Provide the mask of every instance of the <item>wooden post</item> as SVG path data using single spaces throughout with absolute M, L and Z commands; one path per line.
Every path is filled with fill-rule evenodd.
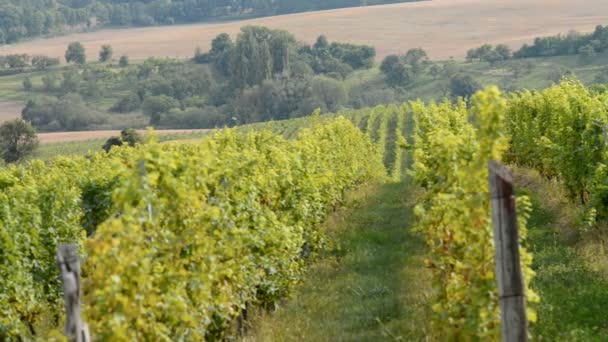
M 496 255 L 496 275 L 498 283 L 502 323 L 502 341 L 509 342 L 527 341 L 528 337 L 524 287 L 524 283 L 520 263 L 518 226 L 512 173 L 506 167 L 494 161 L 489 162 L 489 180 Z
M 64 289 L 64 298 L 66 310 L 66 321 L 64 333 L 71 342 L 91 342 L 87 325 L 81 320 L 80 299 L 81 294 L 80 277 L 80 264 L 78 252 L 78 245 L 74 244 L 63 244 L 58 246 L 57 257 L 58 267 L 60 271 Z

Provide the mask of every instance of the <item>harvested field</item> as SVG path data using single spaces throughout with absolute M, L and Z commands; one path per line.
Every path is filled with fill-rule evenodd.
M 597 24 L 608 24 L 608 0 L 588 0 L 584 2 L 548 0 L 434 0 L 424 2 L 353 8 L 278 16 L 231 22 L 124 29 L 110 29 L 91 33 L 75 34 L 48 39 L 30 41 L 0 48 L 0 54 L 18 53 L 43 54 L 62 57 L 69 42 L 78 41 L 83 43 L 91 60 L 95 60 L 101 44 L 111 44 L 114 48 L 116 57 L 125 53 L 135 60 L 153 56 L 162 57 L 191 57 L 196 46 L 209 49 L 211 39 L 221 32 L 236 34 L 241 27 L 247 25 L 260 25 L 289 30 L 299 38 L 310 43 L 320 34 L 325 34 L 332 40 L 375 45 L 380 58 L 388 54 L 402 52 L 413 47 L 424 47 L 433 59 L 443 59 L 453 56 L 461 60 L 468 49 L 486 43 L 507 43 L 515 48 L 537 36 L 566 33 L 570 30 L 591 31 Z
M 21 117 L 21 112 L 23 108 L 23 104 L 14 102 L 0 102 L 0 123 L 13 119 Z
M 110 131 L 88 131 L 66 132 L 42 133 L 38 134 L 39 139 L 42 144 L 69 142 L 73 142 L 93 140 L 106 139 L 113 136 L 120 136 L 120 131 L 108 130 Z M 184 135 L 211 131 L 204 129 L 196 129 L 192 130 L 160 130 L 154 131 L 160 135 L 177 135 L 175 134 Z M 139 130 L 142 134 L 146 132 L 145 130 Z

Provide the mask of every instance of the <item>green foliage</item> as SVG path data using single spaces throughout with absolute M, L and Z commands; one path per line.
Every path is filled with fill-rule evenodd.
M 52 66 L 56 66 L 60 64 L 60 62 L 59 58 L 54 58 L 42 55 L 35 55 L 31 57 L 31 63 L 34 68 L 41 71 L 46 70 Z
M 559 178 L 566 188 L 571 198 L 579 200 L 583 204 L 588 202 L 597 168 L 605 159 L 605 142 L 604 133 L 606 122 L 606 94 L 594 94 L 577 81 L 563 81 L 562 83 L 540 92 L 525 91 L 514 94 L 509 102 L 507 126 L 511 135 L 511 148 L 509 156 L 516 163 L 535 168 L 546 177 Z
M 398 182 L 402 180 L 403 161 L 404 151 L 408 144 L 404 134 L 405 130 L 405 118 L 408 108 L 404 103 L 400 108 L 396 108 L 394 115 L 396 116 L 395 137 L 394 163 L 393 167 L 391 171 L 391 177 L 394 182 Z
M 129 57 L 126 55 L 122 55 L 119 60 L 119 66 L 122 68 L 124 68 L 128 66 L 129 64 Z
M 65 59 L 67 63 L 85 64 L 86 60 L 86 56 L 85 49 L 80 42 L 74 42 L 70 43 L 65 53 Z
M 111 60 L 113 55 L 113 50 L 112 46 L 106 44 L 102 46 L 100 51 L 99 54 L 99 61 L 103 63 Z
M 143 142 L 143 137 L 134 129 L 123 129 L 121 133 L 120 137 L 110 137 L 101 148 L 107 152 L 109 152 L 113 146 L 122 146 L 126 144 L 128 146 L 133 147 L 138 144 Z
M 150 120 L 151 124 L 158 124 L 161 120 L 162 114 L 166 113 L 170 110 L 179 106 L 179 103 L 174 99 L 168 96 L 164 95 L 159 95 L 157 96 L 153 96 L 146 98 L 142 104 L 142 110 L 146 115 L 150 116 Z
M 80 130 L 93 128 L 97 125 L 103 124 L 107 119 L 100 113 L 92 109 L 88 108 L 81 96 L 77 94 L 68 94 L 59 99 L 52 97 L 37 97 L 29 100 L 22 112 L 22 117 L 40 130 L 50 131 L 69 130 Z
M 31 79 L 29 77 L 25 77 L 23 81 L 23 89 L 26 91 L 31 91 L 33 87 L 33 85 Z
M 61 289 L 54 260 L 57 243 L 78 242 L 87 256 L 84 267 L 85 318 L 97 339 L 159 338 L 214 339 L 230 333 L 228 327 L 247 303 L 271 305 L 286 295 L 302 274 L 303 256 L 324 247 L 324 240 L 318 226 L 342 199 L 345 191 L 367 181 L 383 178 L 384 168 L 373 144 L 346 119 L 340 118 L 302 131 L 298 140 L 289 141 L 267 132 L 246 134 L 229 131 L 219 133 L 199 144 L 149 144 L 130 149 L 121 148 L 84 158 L 57 158 L 45 163 L 38 161 L 0 170 L 0 235 L 3 247 L 0 254 L 0 336 L 3 340 L 45 338 L 37 328 L 50 313 L 52 324 L 57 324 L 62 308 Z
M 414 177 L 425 190 L 424 198 L 415 210 L 418 220 L 418 230 L 425 236 L 430 252 L 427 265 L 433 273 L 433 284 L 436 295 L 432 298 L 435 321 L 434 331 L 440 340 L 496 340 L 500 338 L 500 324 L 499 303 L 495 276 L 493 234 L 488 186 L 488 160 L 499 160 L 508 146 L 505 125 L 506 103 L 497 88 L 490 88 L 476 94 L 471 100 L 472 107 L 470 113 L 463 102 L 424 105 L 420 102 L 412 103 L 415 120 Z M 535 273 L 531 270 L 532 257 L 525 249 L 526 231 L 526 221 L 529 215 L 529 202 L 525 196 L 518 199 L 520 237 L 524 244 L 520 248 L 522 268 L 526 284 L 526 296 L 529 304 L 538 301 L 538 297 L 528 284 Z M 533 309 L 528 304 L 528 319 L 533 322 L 537 319 Z M 477 128 L 467 121 L 471 113 L 477 120 Z
M 408 50 L 406 54 L 401 56 L 395 55 L 390 55 L 386 57 L 381 64 L 380 69 L 385 75 L 389 84 L 393 86 L 406 86 L 412 83 L 424 73 L 429 62 L 428 54 L 422 49 L 418 48 Z M 436 71 L 434 78 L 438 74 Z
M 512 53 L 510 48 L 506 45 L 500 44 L 495 47 L 489 44 L 485 44 L 480 47 L 468 50 L 466 56 L 466 61 L 471 62 L 474 60 L 484 61 L 494 63 L 507 60 L 512 58 Z
M 598 25 L 593 33 L 586 34 L 582 34 L 572 31 L 566 35 L 559 35 L 547 37 L 539 37 L 535 39 L 533 45 L 529 45 L 525 44 L 521 49 L 514 53 L 515 58 L 541 57 L 571 55 L 581 54 L 583 59 L 587 58 L 596 53 L 601 53 L 608 50 L 608 26 Z
M 477 91 L 481 88 L 481 85 L 474 79 L 469 75 L 463 74 L 458 74 L 453 76 L 450 80 L 449 87 L 451 94 L 453 98 L 469 98 Z
M 20 119 L 16 119 L 14 120 L 5 122 L 0 127 L 0 153 L 5 163 L 11 163 L 19 161 L 27 157 L 33 153 L 39 143 L 35 129 L 27 122 Z

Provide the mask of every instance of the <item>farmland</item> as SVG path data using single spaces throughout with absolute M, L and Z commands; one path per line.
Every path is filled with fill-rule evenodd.
M 608 335 L 608 107 L 608 25 L 608 2 L 595 0 L 584 3 L 550 0 L 437 0 L 198 24 L 103 30 L 22 42 L 0 48 L 0 241 L 0 341 L 59 340 L 85 322 L 94 341 L 511 341 L 505 334 L 516 330 L 537 341 L 604 341 Z M 116 4 L 116 8 L 145 9 L 144 3 L 169 16 L 179 1 Z M 82 262 L 65 265 L 57 251 L 70 242 Z M 517 326 L 506 331 L 507 305 L 518 300 Z M 11 53 L 46 54 L 63 60 L 40 68 L 39 57 Z M 78 60 L 62 59 L 67 45 L 75 40 L 83 43 L 69 47 Z M 80 305 L 76 319 L 69 305 Z
M 288 30 L 304 41 L 311 43 L 322 33 L 335 40 L 376 46 L 379 59 L 389 54 L 400 53 L 412 47 L 424 47 L 432 59 L 462 58 L 468 49 L 486 43 L 506 43 L 513 47 L 518 47 L 538 36 L 551 35 L 576 30 L 583 32 L 592 31 L 596 25 L 608 22 L 608 2 L 601 0 L 589 0 L 582 6 L 579 2 L 544 0 L 535 1 L 521 0 L 434 0 L 424 2 L 353 8 L 295 14 L 237 21 L 198 24 L 122 29 L 110 29 L 93 32 L 67 35 L 48 39 L 37 39 L 8 46 L 0 47 L 0 54 L 22 53 L 39 54 L 62 57 L 68 44 L 74 41 L 81 41 L 88 52 L 89 59 L 96 59 L 100 46 L 110 43 L 118 54 L 127 54 L 133 59 L 141 59 L 149 57 L 169 57 L 190 58 L 196 45 L 207 51 L 213 38 L 223 32 L 235 35 L 242 26 L 256 25 Z

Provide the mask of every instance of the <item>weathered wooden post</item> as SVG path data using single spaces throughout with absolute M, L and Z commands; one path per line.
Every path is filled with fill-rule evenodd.
M 64 290 L 64 298 L 66 310 L 66 322 L 64 330 L 64 334 L 68 337 L 70 341 L 81 342 L 91 342 L 87 325 L 81 320 L 80 299 L 81 294 L 80 277 L 80 264 L 78 252 L 78 246 L 75 244 L 63 244 L 58 246 L 57 257 L 58 267 L 60 271 Z
M 518 227 L 513 181 L 513 177 L 509 169 L 497 162 L 489 161 L 489 180 L 496 255 L 496 275 L 498 283 L 502 323 L 502 341 L 509 342 L 527 341 L 528 337 L 524 285 L 520 261 Z

